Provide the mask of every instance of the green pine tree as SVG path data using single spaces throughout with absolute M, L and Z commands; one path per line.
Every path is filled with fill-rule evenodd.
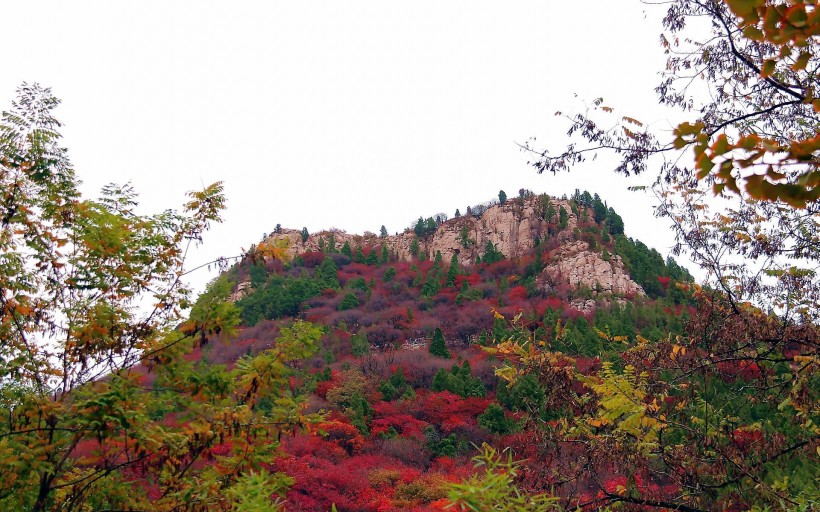
M 445 286 L 450 287 L 455 286 L 455 279 L 458 273 L 458 259 L 456 254 L 454 253 L 451 258 L 450 264 L 447 275 Z
M 446 347 L 445 340 L 443 333 L 441 329 L 437 327 L 435 330 L 433 338 L 431 343 L 429 346 L 429 353 L 438 357 L 447 358 L 449 359 L 451 356 L 449 352 Z

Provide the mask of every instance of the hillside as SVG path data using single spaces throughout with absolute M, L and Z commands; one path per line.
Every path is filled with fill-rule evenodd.
M 525 426 L 548 397 L 539 383 L 526 379 L 508 388 L 494 373 L 503 362 L 482 348 L 525 333 L 577 358 L 574 364 L 585 373 L 599 370 L 611 351 L 612 336 L 657 338 L 682 331 L 683 320 L 691 313 L 690 298 L 674 284 L 692 280 L 686 271 L 643 244 L 625 237 L 621 219 L 596 196 L 578 192 L 571 199 L 526 193 L 503 204 L 485 204 L 453 219 L 420 219 L 415 228 L 394 236 L 353 235 L 337 230 L 310 234 L 282 227 L 269 235 L 212 285 L 212 289 L 228 286 L 243 323 L 237 335 L 227 339 L 211 337 L 188 357 L 232 365 L 241 355 L 258 353 L 271 347 L 281 328 L 299 318 L 324 327 L 317 354 L 300 364 L 302 375 L 292 382 L 292 392 L 307 399 L 306 413 L 326 412 L 325 420 L 314 429 L 282 440 L 287 455 L 274 466 L 296 479 L 286 496 L 289 510 L 328 510 L 333 503 L 340 510 L 433 510 L 446 504 L 446 484 L 470 476 L 475 446 L 485 443 L 531 453 Z M 554 410 L 543 418 L 558 419 L 563 413 Z
M 9 468 L 25 459 L 33 470 L 20 475 L 26 492 L 0 500 L 34 503 L 33 509 L 152 510 L 422 511 L 455 509 L 501 510 L 748 510 L 758 503 L 773 503 L 771 489 L 784 489 L 811 508 L 820 478 L 816 407 L 817 326 L 805 320 L 784 324 L 774 314 L 733 300 L 724 290 L 697 286 L 686 270 L 639 241 L 625 237 L 622 219 L 599 197 L 578 191 L 567 199 L 522 192 L 517 198 L 471 206 L 464 215 L 421 217 L 401 234 L 351 235 L 338 230 L 317 233 L 277 227 L 209 285 L 192 305 L 178 286 L 182 273 L 181 241 L 195 239 L 223 201 L 217 183 L 191 202 L 200 224 L 179 218 L 179 233 L 167 238 L 154 233 L 168 218 L 134 222 L 130 214 L 93 213 L 86 245 L 92 253 L 100 281 L 87 293 L 116 301 L 87 309 L 81 300 L 73 311 L 83 319 L 65 353 L 76 375 L 96 375 L 57 398 L 51 394 L 14 406 L 19 388 L 5 386 L 12 435 L 32 442 L 27 451 L 0 438 L 0 448 Z M 109 282 L 107 269 L 134 265 L 135 255 L 169 284 L 146 319 L 121 324 L 111 318 L 132 313 L 131 286 L 146 286 L 142 277 Z M 138 227 L 155 252 L 134 253 L 123 235 Z M 49 458 L 67 466 L 58 480 L 41 480 L 52 473 Z M 42 431 L 58 440 L 44 450 Z M 13 319 L 27 321 L 26 310 L 16 309 Z M 53 507 L 39 498 L 53 491 Z M 175 306 L 191 308 L 186 318 Z

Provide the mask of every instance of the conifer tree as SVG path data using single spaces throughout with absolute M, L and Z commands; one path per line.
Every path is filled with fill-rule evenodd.
M 426 223 L 424 231 L 424 236 L 429 236 L 435 233 L 437 226 L 435 219 L 431 217 L 429 217 L 426 222 Z
M 417 237 L 421 237 L 425 235 L 425 223 L 423 218 L 419 217 L 415 225 L 414 229 L 414 233 L 415 233 Z
M 446 347 L 445 340 L 442 330 L 438 327 L 435 330 L 433 338 L 431 343 L 429 346 L 429 353 L 438 357 L 445 358 L 449 359 L 451 356 L 449 352 Z
M 559 225 L 561 230 L 566 229 L 566 228 L 568 224 L 568 214 L 566 210 L 562 205 L 559 209 Z
M 445 285 L 448 287 L 452 287 L 455 283 L 455 279 L 458 273 L 458 259 L 456 254 L 454 253 L 451 258 Z
M 417 257 L 419 254 L 420 249 L 419 245 L 418 238 L 413 238 L 410 244 L 410 252 L 412 256 Z

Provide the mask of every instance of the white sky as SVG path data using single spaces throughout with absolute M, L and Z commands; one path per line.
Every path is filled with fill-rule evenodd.
M 0 67 L 0 109 L 6 109 L 23 80 L 49 86 L 63 102 L 57 111 L 70 157 L 90 196 L 108 182 L 132 182 L 148 212 L 181 205 L 186 191 L 217 180 L 224 180 L 229 204 L 224 224 L 213 229 L 191 260 L 191 267 L 219 255 L 234 255 L 277 225 L 313 231 L 335 227 L 354 233 L 402 230 L 418 218 L 490 200 L 502 189 L 511 197 L 522 187 L 559 196 L 579 188 L 598 193 L 625 218 L 627 233 L 666 254 L 673 241 L 667 222 L 652 217 L 652 197 L 625 190 L 638 182 L 614 175 L 604 158 L 560 176 L 537 175 L 515 144 L 537 135 L 539 144 L 561 150 L 567 125 L 553 113 L 577 111 L 600 95 L 620 113 L 667 127 L 653 90 L 665 60 L 658 43 L 660 9 L 631 0 L 464 2 L 414 2 L 148 1 L 139 2 L 3 0 L 0 4 L 2 63 Z M 212 277 L 203 271 L 192 280 L 199 285 Z

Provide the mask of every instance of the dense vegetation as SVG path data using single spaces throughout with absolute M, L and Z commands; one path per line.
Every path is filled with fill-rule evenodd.
M 568 203 L 579 218 L 578 231 L 596 251 L 621 254 L 627 267 L 653 285 L 649 297 L 631 297 L 619 304 L 614 296 L 601 296 L 595 313 L 583 313 L 571 305 L 572 299 L 593 297 L 594 291 L 538 282 L 546 263 L 560 247 L 556 236 L 561 231 L 559 215 L 549 212 L 549 196 L 524 194 L 533 204 L 546 205 L 540 215 L 554 216 L 553 236 L 540 241 L 534 250 L 512 261 L 488 244 L 476 264 L 461 266 L 455 257 L 447 265 L 440 255 L 419 254 L 410 261 L 399 261 L 382 239 L 365 247 L 323 242 L 324 251 L 265 258 L 250 255 L 219 278 L 221 283 L 250 283 L 236 304 L 245 326 L 234 340 L 209 344 L 199 356 L 212 363 L 229 362 L 241 351 L 252 353 L 267 345 L 282 327 L 298 317 L 324 327 L 316 355 L 304 362 L 294 389 L 308 398 L 308 412 L 328 411 L 323 421 L 309 431 L 286 438 L 282 446 L 286 454 L 274 466 L 295 479 L 285 498 L 294 510 L 325 510 L 333 504 L 340 510 L 423 509 L 444 506 L 449 485 L 472 475 L 470 459 L 482 444 L 519 449 L 535 440 L 531 423 L 573 416 L 571 407 L 547 410 L 548 387 L 529 375 L 511 384 L 494 374 L 503 361 L 482 348 L 519 335 L 522 327 L 536 339 L 551 340 L 552 348 L 574 356 L 577 367 L 588 374 L 617 359 L 624 346 L 611 340 L 641 337 L 654 338 L 683 333 L 683 324 L 694 310 L 690 295 L 677 286 L 692 280 L 686 271 L 643 244 L 610 232 L 615 212 L 606 207 L 596 220 L 593 201 L 585 205 L 582 192 Z M 577 503 L 577 497 L 564 496 L 564 505 Z
M 669 60 L 659 92 L 661 103 L 691 110 L 684 70 L 697 69 L 712 94 L 695 122 L 678 125 L 671 143 L 662 146 L 639 121 L 625 116 L 617 131 L 600 130 L 587 114 L 573 118 L 570 132 L 623 156 L 620 172 L 644 172 L 650 157 L 692 148 L 695 173 L 679 164 L 681 154 L 663 162 L 655 190 L 682 243 L 708 275 L 707 285 L 694 285 L 685 269 L 625 234 L 623 220 L 600 197 L 581 191 L 560 201 L 521 189 L 518 196 L 468 207 L 465 214 L 478 219 L 492 208 L 521 208 L 529 200 L 547 225 L 530 251 L 511 260 L 490 241 L 480 249 L 467 231 L 459 232 L 461 247 L 481 252 L 467 264 L 424 251 L 448 216 L 441 214 L 415 221 L 408 262 L 391 252 L 385 227 L 357 247 L 320 236 L 317 250 L 295 253 L 284 239 L 273 236 L 243 256 L 193 303 L 182 283 L 187 245 L 198 242 L 225 205 L 219 182 L 192 193 L 182 210 L 141 216 L 131 187 L 107 185 L 97 200 L 83 199 L 51 113 L 58 102 L 47 89 L 25 83 L 0 125 L 0 504 L 11 510 L 437 510 L 449 507 L 471 510 L 814 510 L 820 499 L 820 377 L 818 373 L 818 213 L 816 45 L 820 19 L 813 2 L 671 0 L 664 23 Z M 607 262 L 617 255 L 645 292 L 619 296 L 544 276 L 563 244 L 580 242 Z M 536 168 L 555 171 L 582 160 L 588 150 L 573 145 L 557 157 L 541 153 Z M 691 16 L 712 22 L 709 39 L 677 38 Z M 703 187 L 737 203 L 712 215 Z M 312 236 L 303 228 L 298 237 L 304 246 Z

